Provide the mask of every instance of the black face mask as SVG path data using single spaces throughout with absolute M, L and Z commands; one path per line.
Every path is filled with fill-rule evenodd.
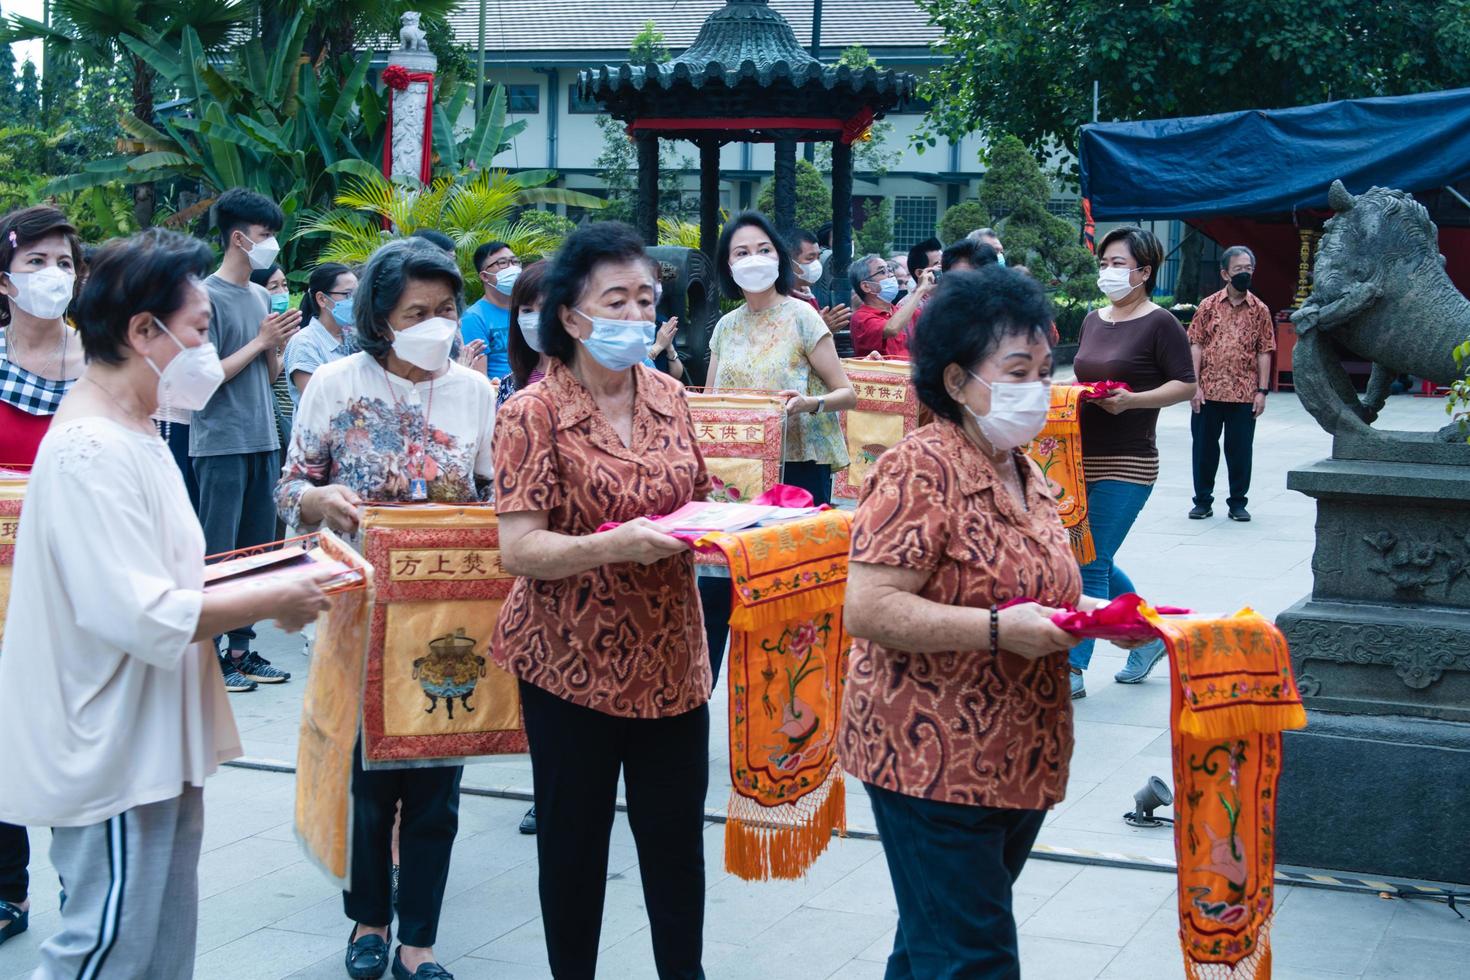
M 1252 274 L 1249 272 L 1241 272 L 1231 276 L 1230 281 L 1231 286 L 1238 292 L 1246 292 L 1250 287 L 1252 280 Z

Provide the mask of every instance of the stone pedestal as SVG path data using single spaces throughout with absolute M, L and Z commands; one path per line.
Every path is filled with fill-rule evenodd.
M 421 167 L 425 142 L 432 138 L 427 119 L 429 83 L 424 81 L 412 81 L 403 90 L 391 90 L 393 120 L 389 158 L 391 165 L 390 177 L 396 179 L 408 178 L 414 181 L 421 180 Z M 413 73 L 436 73 L 438 59 L 429 51 L 408 51 L 399 49 L 390 54 L 388 64 Z
M 1459 449 L 1403 443 L 1387 454 L 1381 441 L 1373 447 L 1385 460 L 1346 444 L 1335 447 L 1334 457 L 1289 473 L 1288 486 L 1318 500 L 1313 594 L 1281 614 L 1277 621 L 1291 646 L 1293 665 L 1310 720 L 1307 729 L 1285 735 L 1286 762 L 1279 790 L 1279 861 L 1285 864 L 1470 884 L 1470 649 L 1470 469 Z

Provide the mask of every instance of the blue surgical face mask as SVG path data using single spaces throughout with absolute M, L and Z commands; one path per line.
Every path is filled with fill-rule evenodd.
M 276 314 L 285 313 L 289 306 L 289 294 L 271 294 L 270 301 L 271 311 Z
M 331 314 L 335 322 L 341 327 L 354 327 L 354 319 L 353 298 L 349 297 L 336 301 L 331 309 Z
M 997 254 L 997 265 L 1004 267 L 1006 264 L 1005 256 L 1003 252 Z
M 511 295 L 515 283 L 523 270 L 518 266 L 510 266 L 497 273 L 495 287 L 498 292 L 507 296 Z
M 896 298 L 900 288 L 897 278 L 890 276 L 879 281 L 879 298 L 888 303 L 892 303 Z
M 573 310 L 592 323 L 593 330 L 591 336 L 581 341 L 590 356 L 606 369 L 613 371 L 626 370 L 644 361 L 650 347 L 654 344 L 656 335 L 656 324 L 650 321 L 614 319 L 590 316 L 578 309 Z

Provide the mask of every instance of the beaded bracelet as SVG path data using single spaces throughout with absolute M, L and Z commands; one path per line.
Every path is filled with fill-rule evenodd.
M 997 653 L 999 649 L 998 642 L 999 625 L 998 618 L 998 605 L 992 604 L 990 608 L 990 650 Z

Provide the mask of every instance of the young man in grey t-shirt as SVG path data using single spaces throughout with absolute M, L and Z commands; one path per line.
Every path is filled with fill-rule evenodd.
M 214 554 L 268 543 L 275 539 L 276 521 L 273 493 L 282 466 L 271 385 L 281 372 L 281 350 L 300 325 L 299 309 L 272 315 L 267 292 L 249 279 L 252 270 L 271 266 L 280 250 L 275 236 L 285 223 L 281 209 L 265 196 L 239 187 L 223 193 L 214 206 L 214 219 L 225 249 L 220 268 L 203 283 L 211 301 L 210 338 L 221 360 L 226 380 L 204 408 L 193 413 L 190 431 L 190 455 L 200 491 L 199 516 L 205 533 L 207 553 Z M 290 678 L 249 648 L 255 632 L 249 627 L 231 631 L 219 658 L 227 689 L 233 692 L 254 690 L 258 682 L 279 683 Z

